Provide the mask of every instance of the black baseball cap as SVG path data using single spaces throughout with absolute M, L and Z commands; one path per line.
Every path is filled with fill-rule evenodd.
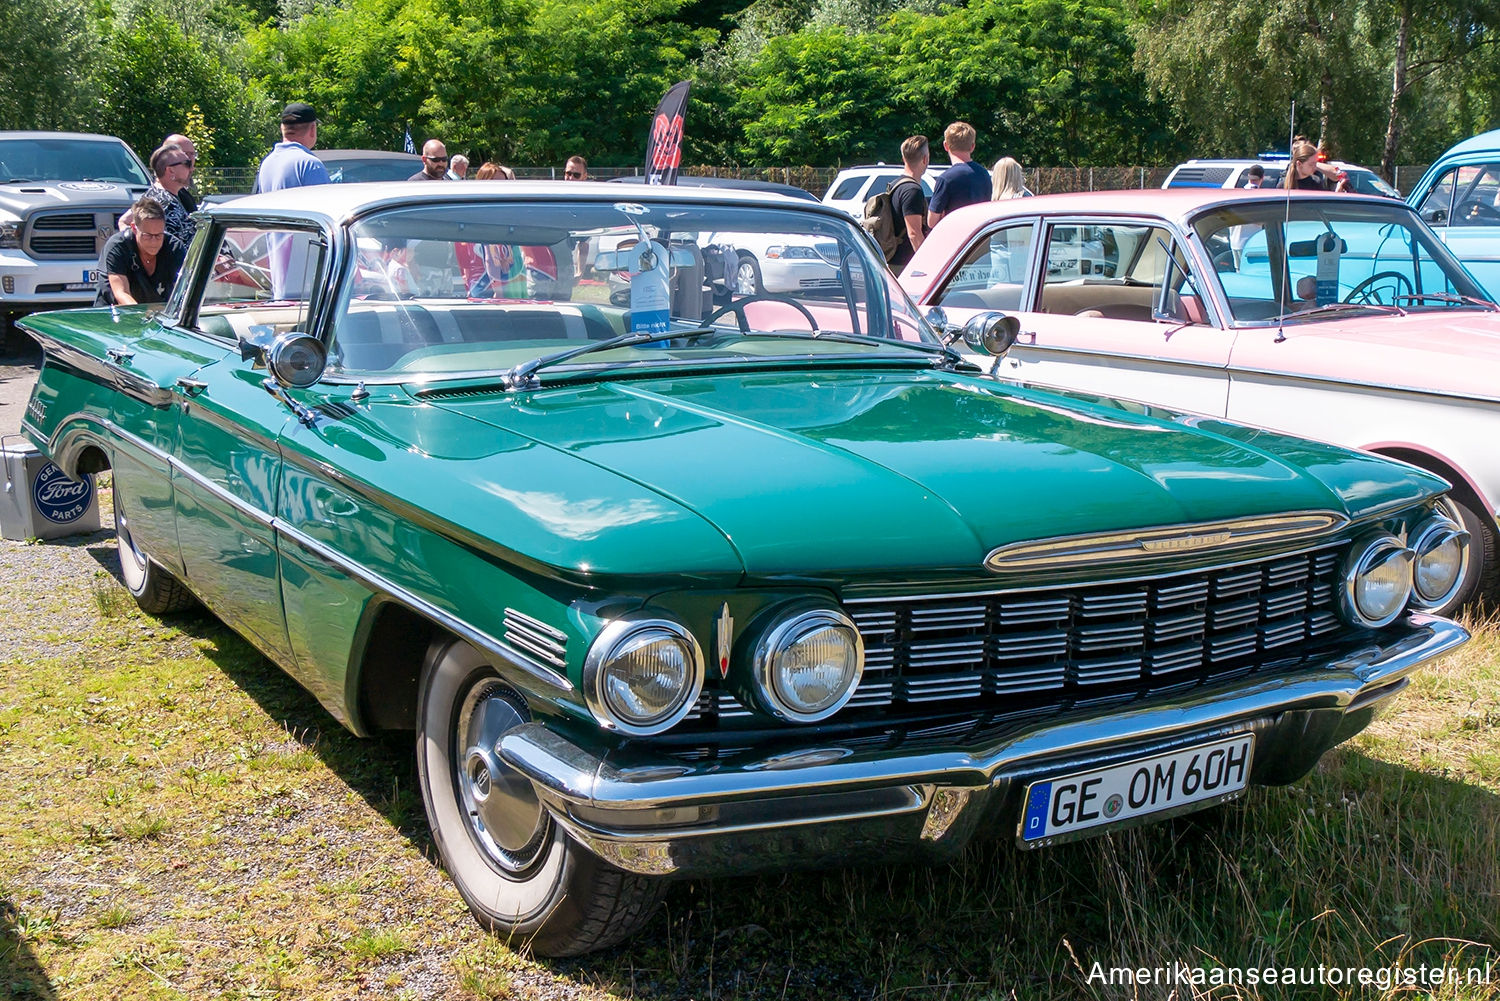
M 301 124 L 317 122 L 319 117 L 312 106 L 306 103 L 295 102 L 287 105 L 281 114 L 280 120 L 282 124 Z

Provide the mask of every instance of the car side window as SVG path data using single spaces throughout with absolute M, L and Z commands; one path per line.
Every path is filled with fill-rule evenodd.
M 322 243 L 317 233 L 310 231 L 245 227 L 225 229 L 212 253 L 213 267 L 199 297 L 195 324 L 201 332 L 234 340 L 246 337 L 263 339 L 267 332 L 278 334 L 301 328 L 305 321 L 308 303 L 316 287 L 323 260 Z
M 1029 222 L 1003 227 L 987 234 L 972 246 L 939 294 L 938 304 L 946 308 L 1020 310 L 1034 240 L 1035 224 Z
M 1492 163 L 1459 167 L 1454 172 L 1453 208 L 1449 225 L 1463 227 L 1500 227 L 1500 163 Z
M 1040 312 L 1147 321 L 1152 320 L 1170 262 L 1168 250 L 1174 243 L 1173 233 L 1162 227 L 1126 222 L 1052 225 L 1046 239 L 1046 272 L 1038 306 Z
M 1430 225 L 1439 226 L 1448 225 L 1451 216 L 1452 200 L 1457 170 L 1448 170 L 1436 183 L 1424 198 L 1418 212 L 1422 219 Z
M 849 200 L 856 197 L 865 181 L 865 177 L 857 175 L 847 178 L 838 184 L 829 197 L 834 200 Z

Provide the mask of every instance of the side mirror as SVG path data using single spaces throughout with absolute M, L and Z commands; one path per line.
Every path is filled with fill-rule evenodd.
M 934 306 L 929 308 L 925 315 L 925 319 L 929 326 L 947 343 L 961 331 L 949 324 L 945 311 L 940 307 Z
M 963 327 L 963 338 L 966 344 L 977 351 L 997 357 L 1004 355 L 1016 341 L 1019 333 L 1020 323 L 1015 317 L 996 312 L 981 312 L 972 317 Z
M 313 385 L 321 378 L 327 363 L 326 349 L 321 341 L 305 333 L 291 332 L 278 338 L 271 347 L 266 357 L 267 366 L 272 376 L 285 385 L 297 388 L 303 388 Z

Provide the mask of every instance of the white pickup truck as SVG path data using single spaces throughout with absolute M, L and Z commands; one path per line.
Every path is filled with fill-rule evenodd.
M 116 229 L 118 219 L 150 184 L 144 165 L 126 143 L 116 137 L 77 133 L 0 131 L 0 339 L 15 317 L 38 310 L 91 304 L 95 294 L 96 270 L 103 244 Z

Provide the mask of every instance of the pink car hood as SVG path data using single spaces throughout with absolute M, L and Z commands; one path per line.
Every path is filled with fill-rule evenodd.
M 1399 387 L 1500 400 L 1500 313 L 1464 310 L 1423 312 L 1399 316 L 1360 315 L 1285 326 L 1286 341 L 1277 344 L 1274 329 L 1240 330 L 1234 344 L 1231 363 L 1233 369 L 1257 369 L 1352 383 Z

